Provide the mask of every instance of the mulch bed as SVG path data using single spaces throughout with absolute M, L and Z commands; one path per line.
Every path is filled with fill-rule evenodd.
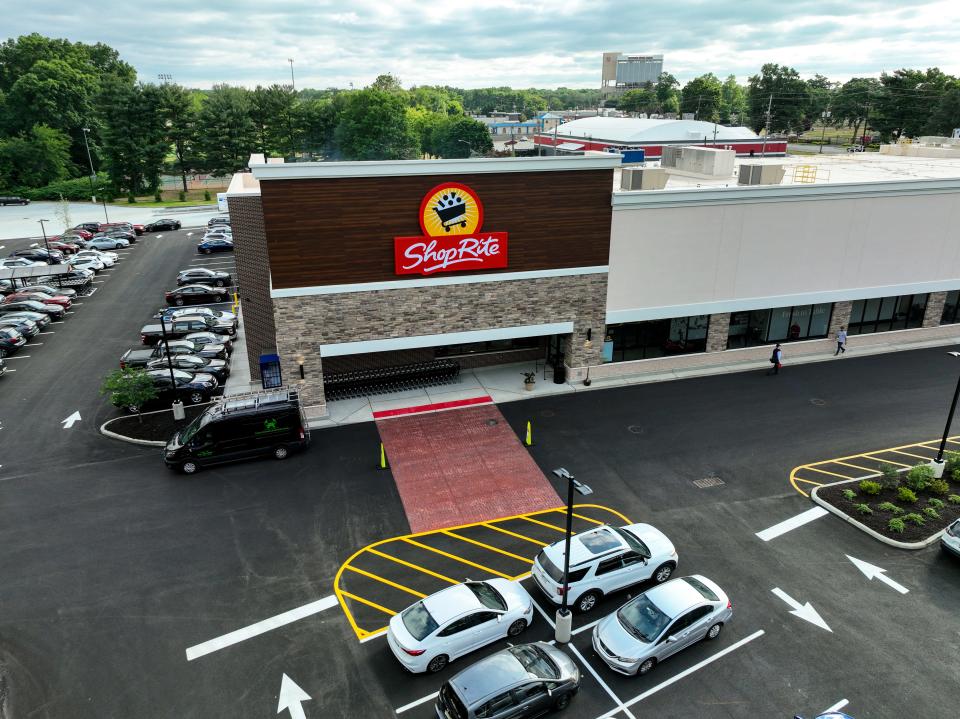
M 935 495 L 926 490 L 917 493 L 918 501 L 912 505 L 898 499 L 896 490 L 883 490 L 877 495 L 867 495 L 859 489 L 857 481 L 829 487 L 822 487 L 817 490 L 817 496 L 858 522 L 887 538 L 907 543 L 923 541 L 934 535 L 960 517 L 960 505 L 949 503 L 946 496 Z M 915 512 L 924 516 L 925 524 L 918 526 L 911 522 L 906 522 L 904 531 L 900 533 L 890 531 L 887 526 L 890 519 L 897 515 L 891 512 L 879 510 L 877 506 L 886 501 L 898 505 L 908 513 Z M 923 508 L 928 507 L 928 500 L 933 496 L 944 501 L 945 506 L 936 510 L 940 515 L 940 519 L 934 519 L 923 514 Z M 946 473 L 943 478 L 948 480 L 950 487 L 950 494 L 960 495 L 960 482 L 948 479 Z M 871 514 L 862 514 L 854 509 L 854 504 L 867 503 L 874 512 Z M 850 501 L 841 494 L 846 488 L 858 492 L 856 497 Z
M 124 416 L 109 422 L 106 426 L 106 430 L 134 439 L 166 442 L 174 434 L 200 414 L 209 405 L 202 404 L 185 406 L 185 420 L 179 422 L 174 420 L 172 410 L 146 413 L 139 417 L 135 414 Z

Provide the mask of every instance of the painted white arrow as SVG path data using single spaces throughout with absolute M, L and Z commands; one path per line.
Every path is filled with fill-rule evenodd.
M 291 719 L 305 719 L 306 715 L 302 706 L 302 702 L 311 700 L 310 696 L 291 679 L 284 673 L 282 678 L 277 713 L 279 714 L 288 709 Z
M 878 579 L 900 593 L 905 594 L 909 592 L 907 588 L 886 576 L 886 570 L 853 557 L 849 555 L 845 555 L 869 580 Z
M 80 411 L 76 411 L 65 419 L 60 421 L 64 424 L 64 429 L 68 429 L 72 427 L 75 423 L 81 420 L 81 416 L 79 412 Z
M 809 602 L 802 605 L 779 588 L 775 588 L 770 591 L 793 608 L 790 613 L 815 625 L 827 631 L 832 633 L 831 629 Z

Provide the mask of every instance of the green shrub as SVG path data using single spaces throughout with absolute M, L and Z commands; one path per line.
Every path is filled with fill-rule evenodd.
M 869 495 L 875 495 L 879 494 L 882 488 L 881 483 L 869 480 L 862 480 L 859 484 L 860 490 Z
M 186 201 L 186 193 L 182 190 L 178 193 L 179 201 L 182 202 Z
M 899 473 L 893 465 L 886 463 L 882 463 L 879 468 L 880 474 L 879 483 L 886 489 L 894 490 L 898 488 L 900 484 L 900 480 Z
M 911 489 L 915 491 L 920 491 L 926 488 L 934 478 L 934 469 L 928 464 L 918 464 L 907 471 L 905 480 L 905 484 Z
M 901 487 L 897 490 L 898 498 L 901 501 L 911 503 L 915 503 L 917 500 L 917 495 L 910 489 L 906 487 Z
M 937 509 L 943 508 L 946 505 L 943 501 L 937 498 L 930 498 L 928 501 L 928 505 Z
M 847 489 L 842 490 L 842 495 L 845 499 L 850 500 L 854 499 L 857 496 L 855 490 Z
M 859 513 L 864 515 L 868 515 L 873 513 L 873 511 L 868 504 L 864 503 L 854 504 L 854 509 Z
M 949 495 L 947 499 L 949 503 L 956 504 L 960 504 L 960 495 L 952 494 L 950 495 Z
M 130 192 L 127 196 L 127 202 L 130 204 L 135 204 L 137 201 L 136 196 L 132 193 L 134 192 Z
M 960 452 L 956 451 L 947 451 L 944 456 L 945 466 L 945 474 L 956 479 L 955 473 L 960 471 Z
M 931 507 L 927 507 L 922 510 L 925 515 L 934 519 L 940 519 L 940 514 L 935 508 Z
M 162 193 L 160 189 L 156 189 L 154 193 L 154 201 L 157 202 L 162 202 Z
M 918 526 L 922 526 L 926 522 L 925 518 L 921 515 L 917 513 L 908 513 L 902 517 L 904 522 L 911 522 Z
M 877 509 L 881 511 L 891 512 L 895 515 L 904 513 L 904 510 L 895 504 L 888 502 L 884 502 L 877 505 Z
M 204 197 L 205 201 L 211 201 L 212 198 L 209 190 L 205 190 L 204 193 Z
M 52 201 L 59 200 L 61 196 L 66 199 L 75 201 L 88 200 L 92 194 L 100 195 L 102 190 L 91 192 L 90 178 L 86 177 L 58 181 L 39 188 L 13 188 L 9 194 L 14 194 L 22 196 L 34 201 L 48 200 Z M 108 180 L 106 175 L 100 174 L 95 181 L 95 187 L 101 188 Z
M 905 524 L 902 518 L 891 518 L 888 523 L 888 529 L 893 532 L 898 533 L 902 533 L 905 529 Z
M 947 481 L 940 479 L 933 479 L 929 484 L 928 491 L 934 494 L 941 495 L 947 495 L 950 489 Z

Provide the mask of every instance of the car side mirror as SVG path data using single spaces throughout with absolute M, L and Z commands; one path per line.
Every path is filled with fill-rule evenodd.
M 553 695 L 553 689 L 548 687 L 547 690 L 548 697 L 552 697 Z
M 668 643 L 672 643 L 678 641 L 678 636 L 674 635 L 671 635 L 667 637 L 667 641 Z
M 497 623 L 498 623 L 502 622 L 503 616 L 502 614 L 498 614 L 497 617 Z

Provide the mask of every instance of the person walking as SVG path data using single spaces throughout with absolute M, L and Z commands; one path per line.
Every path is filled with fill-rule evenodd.
M 835 356 L 845 352 L 845 347 L 847 340 L 847 333 L 844 326 L 841 327 L 837 335 L 837 348 L 835 354 Z
M 772 374 L 777 375 L 782 363 L 782 351 L 780 343 L 777 343 L 771 355 L 770 360 L 773 366 L 765 373 L 768 375 Z

